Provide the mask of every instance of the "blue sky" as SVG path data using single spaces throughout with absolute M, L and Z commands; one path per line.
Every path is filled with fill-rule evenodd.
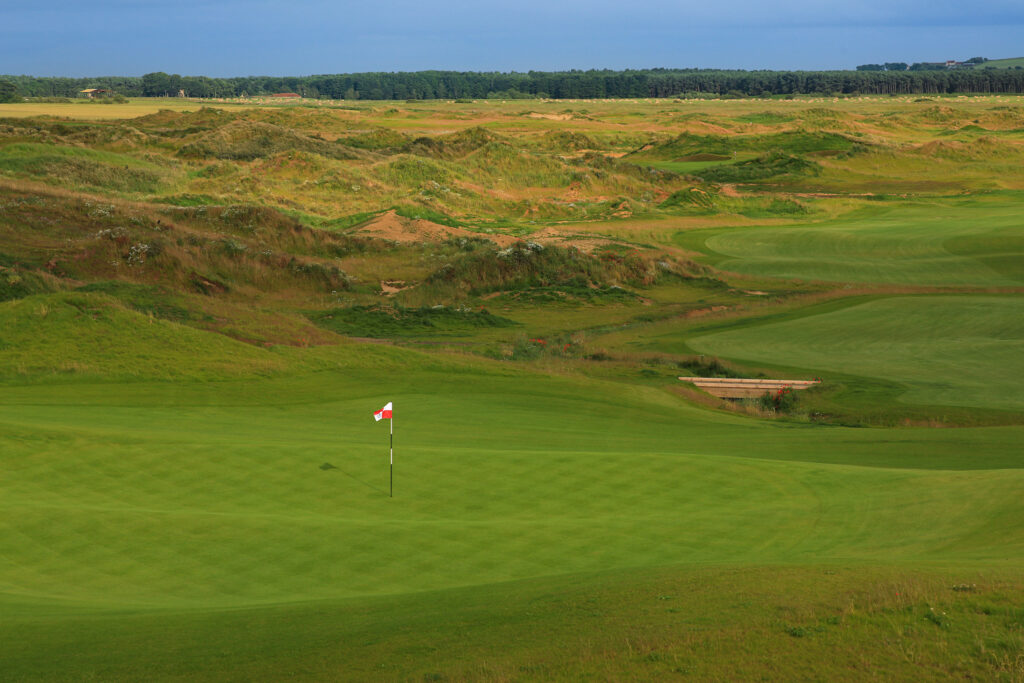
M 140 75 L 152 71 L 209 76 L 278 75 L 434 69 L 523 71 L 580 68 L 706 67 L 787 69 L 850 68 L 871 61 L 935 61 L 983 56 L 995 58 L 1024 56 L 1024 1 L 988 0 L 980 4 L 939 0 L 875 0 L 828 3 L 805 0 L 685 2 L 665 0 L 496 0 L 442 0 L 435 2 L 404 0 L 217 0 L 95 0 L 91 2 L 0 0 L 0 73 L 52 76 Z

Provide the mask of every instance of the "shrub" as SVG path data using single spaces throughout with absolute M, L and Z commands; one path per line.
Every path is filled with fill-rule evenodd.
M 695 376 L 708 377 L 725 377 L 729 378 L 742 377 L 746 377 L 747 375 L 735 371 L 722 364 L 718 358 L 710 358 L 706 359 L 702 356 L 688 358 L 677 362 L 678 367 L 694 373 Z
M 774 393 L 766 391 L 758 400 L 758 404 L 761 409 L 766 411 L 778 413 L 791 413 L 796 404 L 796 396 L 792 388 L 788 386 L 783 386 Z

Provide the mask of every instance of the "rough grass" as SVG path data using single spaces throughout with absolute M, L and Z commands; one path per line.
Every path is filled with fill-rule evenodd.
M 652 146 L 633 155 L 638 158 L 669 159 L 699 155 L 729 155 L 741 151 L 762 153 L 776 151 L 792 155 L 829 151 L 847 151 L 854 148 L 856 143 L 844 136 L 833 133 L 824 133 L 796 131 L 789 131 L 766 135 L 742 136 L 731 137 L 710 135 L 704 136 L 684 133 L 670 141 Z
M 210 158 L 245 161 L 272 156 L 283 152 L 298 151 L 312 153 L 335 159 L 352 159 L 361 158 L 349 148 L 303 135 L 292 130 L 271 124 L 245 121 L 234 121 L 203 135 L 179 149 L 178 155 L 184 158 Z
M 66 147 L 36 143 L 18 143 L 0 147 L 0 170 L 17 176 L 39 178 L 51 184 L 99 189 L 115 192 L 149 193 L 157 191 L 170 175 L 166 170 L 153 164 L 143 162 L 129 156 L 75 147 Z

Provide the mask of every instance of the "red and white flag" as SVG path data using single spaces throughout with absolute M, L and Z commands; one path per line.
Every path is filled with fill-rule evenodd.
M 388 402 L 382 409 L 374 413 L 374 417 L 375 421 L 379 421 L 382 419 L 392 419 L 393 406 L 392 402 Z

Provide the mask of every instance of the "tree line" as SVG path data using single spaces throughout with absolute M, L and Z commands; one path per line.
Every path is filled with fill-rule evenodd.
M 460 72 L 450 71 L 380 72 L 284 77 L 259 76 L 223 78 L 178 75 L 156 72 L 137 77 L 62 78 L 58 77 L 0 76 L 13 85 L 17 94 L 23 97 L 75 97 L 86 88 L 104 88 L 129 97 L 176 97 L 179 93 L 198 98 L 229 98 L 294 92 L 308 98 L 390 100 L 425 99 L 542 98 L 565 99 L 609 98 L 670 98 L 675 97 L 813 95 L 984 93 L 1024 93 L 1024 71 L 985 69 L 929 70 L 903 70 L 896 69 L 837 71 L 754 71 L 697 69 L 581 70 L 554 72 Z
M 857 66 L 855 70 L 862 71 L 941 71 L 949 68 L 948 64 L 944 62 L 919 62 L 908 65 L 906 62 L 888 62 L 880 64 L 866 64 Z M 987 57 L 973 57 L 962 62 L 956 62 L 954 63 L 957 68 L 972 68 L 990 61 Z

